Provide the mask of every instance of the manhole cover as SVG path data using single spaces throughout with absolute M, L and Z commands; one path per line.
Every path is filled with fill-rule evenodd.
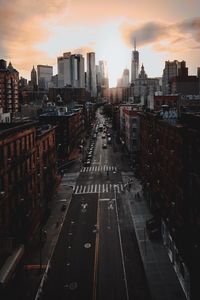
M 90 243 L 86 243 L 85 242 L 84 247 L 88 249 L 89 247 L 90 249 L 91 245 Z
M 77 282 L 73 282 L 69 284 L 69 289 L 71 290 L 75 290 L 78 286 Z

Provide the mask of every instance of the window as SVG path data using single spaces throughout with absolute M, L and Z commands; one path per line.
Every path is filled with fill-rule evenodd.
M 3 146 L 0 146 L 0 167 L 2 167 L 4 162 L 4 150 Z
M 17 142 L 15 140 L 14 145 L 14 157 L 18 156 L 17 155 Z
M 4 179 L 2 175 L 0 178 L 0 192 L 4 191 Z
M 11 185 L 12 181 L 12 177 L 11 172 L 8 172 L 8 184 Z
M 11 156 L 11 144 L 8 144 L 7 147 L 7 157 L 10 158 Z

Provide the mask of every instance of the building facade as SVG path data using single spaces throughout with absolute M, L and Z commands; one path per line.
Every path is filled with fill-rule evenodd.
M 33 90 L 37 90 L 37 73 L 34 67 L 34 65 L 31 71 L 31 79 L 30 84 L 33 89 Z
M 163 95 L 167 95 L 171 94 L 171 90 L 170 81 L 173 77 L 175 77 L 179 74 L 184 74 L 186 71 L 186 73 L 188 72 L 186 67 L 185 65 L 185 61 L 180 62 L 176 60 L 172 61 L 166 61 L 165 64 L 165 68 L 163 69 L 162 84 L 162 89 Z M 181 70 L 181 72 L 179 73 L 179 70 Z
M 188 95 L 198 95 L 200 94 L 199 85 L 199 80 L 197 76 L 191 76 L 185 75 L 187 76 L 176 76 L 170 80 L 171 93 L 173 94 Z
M 59 56 L 57 60 L 58 66 L 58 88 L 68 87 L 77 88 L 85 88 L 85 84 L 84 63 L 84 57 L 80 54 L 73 54 L 72 56 L 71 52 L 67 52 L 62 54 L 64 55 L 60 57 Z
M 96 65 L 96 76 L 97 92 L 97 96 L 101 98 L 107 98 L 108 96 L 108 92 L 109 84 L 108 77 L 107 62 L 105 61 L 99 61 L 99 65 Z
M 136 49 L 136 39 L 134 42 L 134 50 L 132 51 L 131 66 L 131 83 L 134 83 L 135 79 L 139 78 L 138 77 L 139 69 L 139 53 Z
M 18 71 L 14 69 L 11 63 L 7 66 L 7 64 L 5 60 L 0 60 L 0 108 L 4 109 L 3 110 L 3 113 L 11 113 L 12 116 L 14 113 L 19 111 L 19 93 L 18 89 L 19 75 Z
M 39 116 L 39 119 L 42 124 L 48 124 L 57 125 L 56 132 L 56 142 L 57 156 L 59 165 L 64 164 L 68 159 L 72 151 L 79 146 L 82 138 L 82 134 L 84 129 L 84 121 L 83 108 L 80 107 L 68 110 L 66 106 L 59 106 L 52 104 L 48 106 L 47 111 Z
M 75 103 L 83 104 L 88 100 L 90 96 L 88 92 L 87 92 L 85 88 L 77 88 L 67 87 L 65 88 L 50 88 L 48 94 L 49 100 L 53 102 L 56 98 L 59 94 L 60 95 L 65 105 L 71 104 L 77 102 Z
M 160 90 L 160 86 L 159 79 L 157 78 L 148 78 L 143 65 L 141 66 L 141 70 L 137 79 L 135 79 L 134 84 L 134 97 L 140 102 L 144 105 L 147 106 L 148 98 L 149 95 L 153 95 Z
M 91 53 L 87 53 L 87 75 L 86 79 L 87 83 L 87 87 L 86 87 L 88 92 L 90 92 L 92 98 L 97 96 L 97 90 L 96 73 L 95 57 L 95 53 L 93 52 L 89 52 Z
M 139 123 L 140 125 L 138 112 L 141 111 L 141 106 L 140 106 L 136 104 L 122 104 L 124 105 L 120 105 L 119 110 L 120 108 L 120 135 L 122 144 L 125 146 L 129 153 L 132 161 L 133 160 L 137 158 L 136 157 L 140 148 L 140 139 L 139 141 L 140 128 Z
M 50 83 L 52 79 L 53 73 L 53 68 L 52 66 L 44 65 L 37 65 L 38 84 L 38 88 L 42 90 L 48 90 Z
M 4 268 L 4 264 L 8 266 L 10 256 L 13 255 L 12 263 L 9 267 L 1 283 L 1 288 L 6 284 L 12 276 L 11 271 L 15 271 L 25 245 L 35 242 L 39 242 L 38 237 L 39 227 L 46 217 L 48 212 L 48 202 L 51 198 L 56 184 L 56 174 L 55 135 L 55 127 L 49 126 L 44 128 L 39 126 L 38 122 L 30 123 L 0 124 L 0 263 L 0 267 Z
M 140 114 L 140 170 L 143 181 L 146 198 L 154 215 L 154 219 L 160 218 L 161 223 L 160 227 L 162 239 L 179 280 L 188 300 L 195 300 L 199 299 L 198 269 L 200 262 L 199 248 L 200 246 L 199 236 L 200 224 L 200 214 L 199 205 L 197 199 L 200 185 L 198 169 L 199 133 L 199 115 L 189 114 L 183 115 L 179 123 L 169 119 L 163 119 L 160 114 L 145 112 Z

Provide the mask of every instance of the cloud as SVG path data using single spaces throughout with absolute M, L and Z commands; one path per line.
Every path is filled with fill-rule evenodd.
M 74 54 L 83 54 L 81 55 L 86 56 L 87 53 L 92 52 L 94 51 L 94 47 L 84 46 L 82 46 L 82 47 L 74 49 L 73 48 L 71 52 Z
M 48 63 L 55 62 L 58 48 L 60 53 L 65 52 L 64 46 L 69 50 L 83 44 L 88 46 L 84 46 L 83 49 L 75 49 L 70 51 L 75 52 L 79 52 L 83 54 L 94 49 L 90 42 L 94 40 L 98 44 L 99 39 L 97 27 L 108 22 L 113 24 L 117 21 L 123 21 L 132 20 L 139 25 L 139 20 L 146 22 L 138 26 L 128 25 L 122 29 L 124 39 L 129 46 L 132 46 L 133 39 L 136 35 L 138 46 L 149 44 L 154 44 L 155 48 L 165 51 L 171 47 L 171 41 L 182 49 L 184 42 L 193 41 L 189 46 L 194 49 L 198 47 L 200 39 L 199 27 L 199 23 L 198 19 L 188 20 L 174 24 L 168 23 L 163 21 L 159 22 L 148 22 L 150 15 L 152 19 L 158 20 L 158 15 L 162 20 L 175 19 L 180 20 L 183 16 L 187 16 L 193 15 L 194 10 L 199 4 L 199 0 L 193 0 L 194 4 L 191 10 L 191 3 L 187 0 L 181 0 L 181 7 L 173 0 L 164 1 L 158 0 L 144 0 L 137 3 L 137 10 L 135 0 L 33 0 L 29 1 L 25 0 L 0 0 L 0 57 L 10 61 L 11 58 L 13 64 L 19 71 L 24 70 L 31 70 L 33 64 Z M 51 36 L 52 44 L 57 42 L 57 47 L 53 54 L 48 47 Z M 66 35 L 62 37 L 62 41 L 55 37 L 61 36 L 56 30 L 66 28 Z M 88 34 L 87 28 L 94 30 L 92 34 Z M 102 38 L 102 43 L 99 42 L 104 47 L 105 40 Z M 71 29 L 72 33 L 69 38 L 68 33 Z M 83 29 L 74 30 L 75 27 Z M 184 31 L 187 33 L 184 38 Z M 112 47 L 119 47 L 119 44 Z M 72 44 L 75 39 L 76 43 Z M 161 43 L 165 40 L 165 44 Z
M 139 26 L 134 26 L 126 25 L 128 24 L 122 26 L 122 33 L 123 37 L 128 44 L 132 46 L 134 45 L 134 40 L 136 39 L 138 47 L 139 46 L 143 46 L 147 44 L 153 43 L 163 38 L 167 35 L 167 25 L 161 23 L 149 22 L 147 23 L 142 25 L 138 27 Z
M 193 19 L 185 20 L 178 23 L 166 23 L 148 22 L 139 26 L 125 24 L 121 27 L 121 31 L 123 39 L 130 47 L 134 47 L 134 39 L 136 38 L 138 46 L 143 46 L 151 44 L 157 51 L 175 51 L 179 50 L 180 51 L 187 48 L 194 49 L 199 48 L 200 38 L 200 18 Z
M 67 9 L 69 1 L 63 0 L 43 0 L 41 1 L 37 0 L 33 1 L 21 0 L 14 0 L 10 1 L 4 0 L 0 0 L 0 41 L 1 39 L 0 48 L 0 58 L 11 59 L 15 65 L 16 68 L 21 68 L 23 59 L 24 61 L 24 68 L 36 64 L 38 59 L 44 58 L 44 61 L 47 61 L 48 54 L 37 49 L 37 44 L 48 39 L 51 33 L 45 23 L 61 11 Z

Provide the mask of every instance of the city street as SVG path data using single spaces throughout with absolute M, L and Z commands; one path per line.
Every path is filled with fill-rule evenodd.
M 129 168 L 128 163 L 124 161 L 119 148 L 114 139 L 109 145 L 107 142 L 109 134 L 113 138 L 112 129 L 107 126 L 107 129 L 98 132 L 94 141 L 93 154 L 89 165 L 85 166 L 83 162 L 79 172 L 71 170 L 64 174 L 61 185 L 67 185 L 72 186 L 74 192 L 70 204 L 51 262 L 51 269 L 47 281 L 43 290 L 43 299 L 88 299 L 107 300 L 150 299 L 143 268 L 139 252 L 128 205 L 122 196 L 126 188 L 123 182 L 133 174 Z M 95 126 L 98 124 L 104 124 L 105 121 L 99 113 Z

